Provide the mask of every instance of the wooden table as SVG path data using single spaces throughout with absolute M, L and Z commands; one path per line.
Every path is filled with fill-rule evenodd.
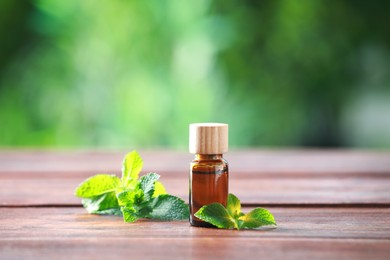
M 230 164 L 230 191 L 240 198 L 246 211 L 258 206 L 267 207 L 274 215 L 278 224 L 277 229 L 250 230 L 246 231 L 224 230 L 191 227 L 187 221 L 167 222 L 144 220 L 133 223 L 124 223 L 120 217 L 90 215 L 81 207 L 80 200 L 73 195 L 75 187 L 86 178 L 97 173 L 111 173 L 120 174 L 121 162 L 126 151 L 68 151 L 0 150 L 0 259 L 63 259 L 86 258 L 167 259 L 322 259 L 390 259 L 390 152 L 380 151 L 316 150 L 257 150 L 235 151 L 225 155 Z M 188 195 L 188 166 L 193 156 L 181 151 L 139 151 L 144 160 L 144 173 L 151 171 L 158 172 L 169 193 L 179 196 L 186 200 Z

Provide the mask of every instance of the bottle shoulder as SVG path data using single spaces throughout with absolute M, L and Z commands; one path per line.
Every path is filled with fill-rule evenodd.
M 228 165 L 228 163 L 224 158 L 220 158 L 218 159 L 205 159 L 203 160 L 195 159 L 190 163 L 193 165 L 197 164 L 202 165 Z
M 229 169 L 227 161 L 223 159 L 220 159 L 216 160 L 203 160 L 199 161 L 195 160 L 191 163 L 191 172 L 194 173 L 216 173 L 223 174 L 223 173 L 227 174 Z

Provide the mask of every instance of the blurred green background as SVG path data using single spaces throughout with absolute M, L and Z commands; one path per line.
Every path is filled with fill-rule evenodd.
M 230 142 L 233 147 L 272 146 L 361 147 L 390 148 L 390 1 L 341 0 L 337 1 L 322 0 L 214 1 L 151 0 L 147 1 L 47 0 L 26 1 L 0 0 L 0 146 L 65 147 L 165 147 L 185 149 L 188 143 L 188 124 L 194 122 L 225 122 L 230 124 Z

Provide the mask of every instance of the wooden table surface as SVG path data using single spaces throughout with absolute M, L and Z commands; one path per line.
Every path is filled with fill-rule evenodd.
M 100 173 L 112 173 L 120 175 L 121 163 L 126 151 L 72 151 L 4 150 L 0 151 L 0 259 L 76 259 L 80 258 L 173 259 L 379 259 L 390 259 L 390 151 L 318 150 L 256 150 L 234 151 L 225 156 L 230 165 L 230 191 L 241 199 L 244 212 L 258 206 L 266 207 L 273 213 L 278 224 L 277 229 L 268 229 L 239 231 L 191 227 L 187 221 L 166 222 L 147 220 L 141 220 L 135 223 L 124 223 L 120 217 L 90 215 L 82 207 L 79 199 L 73 196 L 75 187 L 87 177 Z M 143 174 L 152 171 L 159 173 L 169 193 L 181 197 L 188 202 L 188 168 L 193 156 L 184 152 L 157 150 L 139 151 L 144 160 Z

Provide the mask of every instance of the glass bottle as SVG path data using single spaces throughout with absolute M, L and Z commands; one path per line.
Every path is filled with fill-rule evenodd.
M 195 158 L 191 163 L 190 171 L 189 192 L 190 220 L 190 224 L 194 226 L 208 227 L 212 227 L 212 225 L 201 220 L 194 216 L 194 215 L 202 206 L 217 202 L 226 206 L 228 194 L 228 162 L 223 158 L 223 154 L 228 151 L 228 125 L 217 123 L 202 123 L 200 124 L 190 124 L 190 153 L 195 154 Z

